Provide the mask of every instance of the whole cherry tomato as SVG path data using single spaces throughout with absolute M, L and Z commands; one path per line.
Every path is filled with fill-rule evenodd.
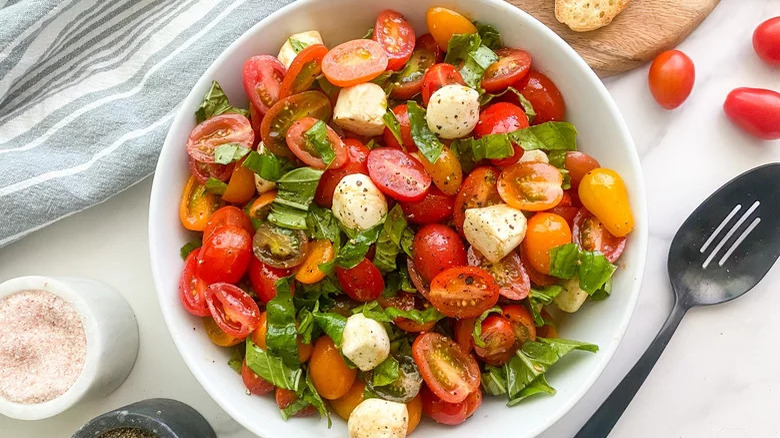
M 467 265 L 467 256 L 465 247 L 458 233 L 448 226 L 440 224 L 430 224 L 422 227 L 415 235 L 412 246 L 414 265 L 424 281 L 428 283 L 441 272 L 453 267 L 463 266 Z
M 531 69 L 529 73 L 518 82 L 517 86 L 521 93 L 532 105 L 536 114 L 533 121 L 533 125 L 544 123 L 550 121 L 561 121 L 565 119 L 566 107 L 563 97 L 555 84 L 545 75 L 535 70 Z M 519 105 L 519 102 L 514 93 L 506 93 L 505 98 L 509 101 Z
M 395 106 L 392 110 L 399 123 L 401 136 L 403 144 L 400 144 L 392 133 L 389 128 L 385 128 L 383 136 L 387 146 L 392 148 L 403 149 L 408 152 L 412 153 L 417 151 L 418 149 L 411 135 L 411 126 L 409 120 L 407 103 Z
M 533 268 L 542 273 L 549 274 L 550 266 L 550 252 L 552 248 L 572 242 L 572 235 L 568 224 L 565 219 L 557 215 L 550 213 L 537 213 L 528 220 L 526 236 L 522 242 L 523 248 Z
M 756 52 L 763 60 L 771 65 L 780 66 L 780 16 L 769 19 L 759 25 L 754 32 L 753 37 L 753 46 Z
M 452 403 L 446 402 L 437 396 L 427 387 L 423 387 L 421 391 L 422 404 L 424 413 L 438 423 L 449 425 L 457 425 L 462 423 L 467 419 L 472 416 L 475 411 L 482 403 L 482 394 L 479 389 L 469 394 L 465 400 L 457 403 Z
M 364 258 L 359 264 L 352 268 L 344 268 L 337 266 L 335 270 L 339 282 L 345 293 L 355 300 L 361 302 L 373 301 L 379 297 L 384 289 L 385 284 L 381 273 L 369 259 Z
M 695 78 L 695 68 L 692 60 L 685 54 L 678 50 L 668 50 L 657 55 L 651 65 L 649 72 L 649 84 L 650 90 L 656 101 L 663 107 L 667 109 L 674 109 L 681 105 L 688 97 L 693 89 Z
M 462 15 L 450 9 L 442 7 L 431 7 L 426 14 L 426 19 L 428 30 L 435 40 L 439 47 L 446 51 L 451 37 L 456 34 L 472 34 L 477 33 L 477 29 L 472 22 Z
M 474 131 L 475 137 L 480 138 L 486 135 L 497 134 L 505 134 L 525 128 L 529 126 L 528 118 L 523 109 L 514 104 L 503 102 L 499 102 L 489 106 L 482 111 Z M 493 164 L 501 167 L 505 167 L 514 164 L 522 157 L 524 150 L 518 145 L 513 143 L 513 155 L 509 157 L 500 159 L 490 159 Z
M 262 262 L 255 257 L 252 257 L 248 271 L 251 285 L 254 291 L 262 302 L 266 303 L 276 296 L 276 287 L 275 285 L 277 281 L 292 274 L 292 269 L 283 269 L 275 268 Z
M 357 370 L 349 367 L 331 338 L 327 336 L 321 336 L 314 344 L 313 349 L 309 363 L 309 375 L 316 390 L 323 398 L 331 400 L 337 399 L 345 395 L 353 385 L 357 374 Z
M 729 93 L 724 104 L 724 109 L 728 117 L 741 128 L 750 134 L 760 139 L 769 140 L 780 139 L 780 93 L 771 90 L 751 88 L 738 88 Z
M 424 224 L 438 222 L 448 219 L 452 215 L 454 200 L 454 196 L 448 196 L 443 193 L 436 186 L 432 186 L 424 199 L 413 203 L 400 203 L 401 207 L 409 222 L 417 224 Z
M 565 159 L 564 166 L 569 172 L 570 179 L 572 188 L 577 189 L 585 174 L 596 168 L 601 167 L 599 162 L 594 157 L 579 151 L 567 151 Z
M 252 238 L 245 228 L 235 225 L 224 225 L 214 230 L 204 241 L 198 259 L 196 272 L 197 276 L 209 284 L 218 282 L 235 283 L 239 281 L 246 271 L 252 257 Z
M 578 193 L 583 206 L 599 219 L 605 228 L 613 235 L 617 237 L 623 237 L 629 234 L 634 226 L 634 221 L 625 184 L 619 174 L 611 169 L 603 168 L 597 168 L 586 174 L 579 186 Z
M 423 103 L 427 106 L 431 96 L 439 89 L 447 85 L 452 85 L 457 84 L 466 85 L 461 73 L 453 66 L 449 64 L 441 63 L 429 68 L 425 74 L 421 90 Z

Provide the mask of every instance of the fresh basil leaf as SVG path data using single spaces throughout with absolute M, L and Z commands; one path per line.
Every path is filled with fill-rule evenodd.
M 214 163 L 226 165 L 239 160 L 248 154 L 252 149 L 245 147 L 239 143 L 228 143 L 216 147 L 214 151 Z
M 610 278 L 602 287 L 589 296 L 592 301 L 599 301 L 604 300 L 609 297 L 611 293 L 612 285 L 612 279 Z
M 305 132 L 306 142 L 312 146 L 324 163 L 328 166 L 332 163 L 336 156 L 328 136 L 327 125 L 321 120 L 317 120 L 311 128 Z
M 506 373 L 503 367 L 497 367 L 486 365 L 485 370 L 481 375 L 482 386 L 487 394 L 495 396 L 503 395 L 507 393 Z
M 441 153 L 444 146 L 435 134 L 428 127 L 425 110 L 418 105 L 415 101 L 407 101 L 407 107 L 411 132 L 412 137 L 421 154 L 431 163 L 435 163 Z
M 180 255 L 183 260 L 186 260 L 190 253 L 196 249 L 201 247 L 202 243 L 200 239 L 195 239 L 188 242 L 183 245 L 180 250 Z
M 325 208 L 312 204 L 309 211 L 307 219 L 308 228 L 311 236 L 317 239 L 324 239 L 333 243 L 335 249 L 338 250 L 341 246 L 341 232 L 338 221 L 330 209 Z
M 260 177 L 269 181 L 276 182 L 288 171 L 292 170 L 293 166 L 286 158 L 278 156 L 272 153 L 264 148 L 260 148 L 263 152 L 250 151 L 247 157 L 244 161 L 243 166 L 247 167 Z
M 461 65 L 460 72 L 466 84 L 472 88 L 479 89 L 485 70 L 492 64 L 499 60 L 499 57 L 488 47 L 482 44 L 482 39 L 479 34 L 456 34 L 449 40 L 447 55 L 444 62 L 457 66 Z
M 396 262 L 397 255 L 402 251 L 402 241 L 411 251 L 411 245 L 414 235 L 399 204 L 396 204 L 387 215 L 383 228 L 379 235 L 376 245 L 376 250 L 373 262 L 378 269 L 383 272 L 390 272 L 397 269 Z
M 221 180 L 211 177 L 205 182 L 205 187 L 206 191 L 212 194 L 221 196 L 227 188 L 227 184 Z
M 518 144 L 525 150 L 534 150 L 538 149 L 547 150 L 577 150 L 576 143 L 577 131 L 573 124 L 566 122 L 553 121 L 531 126 L 509 133 L 508 135 L 511 141 Z
M 372 375 L 372 383 L 374 387 L 378 387 L 391 384 L 399 378 L 399 364 L 397 360 L 391 356 L 390 356 L 374 368 Z
M 370 82 L 377 84 L 382 88 L 385 93 L 387 97 L 390 95 L 395 86 L 395 81 L 393 80 L 394 72 L 390 71 L 385 71 L 377 77 Z
M 361 313 L 366 317 L 381 322 L 391 322 L 396 318 L 401 317 L 406 318 L 420 324 L 425 324 L 431 322 L 436 322 L 446 317 L 432 306 L 422 310 L 416 309 L 404 310 L 393 307 L 388 307 L 384 308 L 376 301 L 370 301 L 354 309 L 352 314 Z
M 548 157 L 549 163 L 557 168 L 561 169 L 565 169 L 565 162 L 567 151 L 565 150 L 554 150 L 547 153 Z
M 371 245 L 375 243 L 384 227 L 384 220 L 372 228 L 357 233 L 356 235 L 348 240 L 340 250 L 335 260 L 335 262 L 338 266 L 349 269 L 353 268 L 358 265 L 362 261 L 369 250 Z
M 571 179 L 569 171 L 564 168 L 559 170 L 562 176 L 562 182 L 561 186 L 563 190 L 567 190 L 571 188 Z
M 481 336 L 482 334 L 482 323 L 490 314 L 495 313 L 502 313 L 502 309 L 498 306 L 493 306 L 495 307 L 489 309 L 484 312 L 476 319 L 474 327 L 472 333 L 472 337 L 476 346 L 483 347 L 485 346 L 485 343 Z
M 326 405 L 316 389 L 311 378 L 311 374 L 307 373 L 305 381 L 305 385 L 303 391 L 297 396 L 315 407 L 321 417 L 326 417 L 328 422 L 328 428 L 332 427 L 332 423 L 330 415 Z
M 513 93 L 517 98 L 520 104 L 529 120 L 531 124 L 536 116 L 536 113 L 531 102 L 519 91 L 513 87 L 509 87 L 505 90 L 496 94 L 485 93 L 480 96 L 480 106 L 484 107 L 491 103 L 496 98 L 503 96 L 508 93 Z
M 279 179 L 277 195 L 272 204 L 271 211 L 268 216 L 268 220 L 280 227 L 303 230 L 307 229 L 306 219 L 309 207 L 313 200 L 317 186 L 324 171 L 302 166 L 287 173 Z
M 310 405 L 309 401 L 299 398 L 285 408 L 280 409 L 281 417 L 286 421 L 291 418 Z
M 582 251 L 580 257 L 580 262 L 578 270 L 579 282 L 580 288 L 591 295 L 598 291 L 612 276 L 616 269 L 616 266 L 608 261 L 606 257 L 601 252 Z
M 479 139 L 472 138 L 460 139 L 453 141 L 450 148 L 458 157 L 464 170 L 469 171 L 480 161 L 486 159 L 498 159 L 510 157 L 514 154 L 514 149 L 511 142 L 506 134 L 492 134 L 484 136 Z
M 206 94 L 203 101 L 195 113 L 197 123 L 200 123 L 212 117 L 226 113 L 235 113 L 240 114 L 248 118 L 250 113 L 246 110 L 238 108 L 232 106 L 223 90 L 217 81 L 212 81 L 212 85 L 210 89 Z
M 326 312 L 321 312 L 316 308 L 312 313 L 315 322 L 325 334 L 331 338 L 336 346 L 340 348 L 343 340 L 343 333 L 347 318 L 339 314 Z
M 555 297 L 562 292 L 563 288 L 559 285 L 552 285 L 540 290 L 532 288 L 529 294 L 529 306 L 536 326 L 544 326 L 546 323 L 541 315 L 541 310 L 543 306 L 551 304 Z
M 482 44 L 493 50 L 496 50 L 504 46 L 503 44 L 500 32 L 496 28 L 491 25 L 478 22 L 474 22 L 474 24 L 477 29 L 480 36 L 482 40 Z
M 300 53 L 303 50 L 310 45 L 300 40 L 292 38 L 289 38 L 288 40 L 293 50 L 296 54 Z
M 508 406 L 514 406 L 524 399 L 536 394 L 543 393 L 554 395 L 556 394 L 556 390 L 550 386 L 546 379 L 545 374 L 542 374 L 528 384 L 517 394 L 515 398 L 509 401 Z
M 306 308 L 303 308 L 298 311 L 297 320 L 298 321 L 297 328 L 297 332 L 299 336 L 300 341 L 304 344 L 311 344 L 315 325 L 313 316 L 310 310 Z
M 275 357 L 259 347 L 252 342 L 251 338 L 247 338 L 246 343 L 246 359 L 248 367 L 262 378 L 276 386 L 287 390 L 298 391 L 300 387 L 301 383 L 302 372 L 300 368 L 295 368 L 286 366 L 281 358 Z
M 267 322 L 266 344 L 268 352 L 272 355 L 281 358 L 284 364 L 291 368 L 300 366 L 297 341 L 298 333 L 295 320 L 296 312 L 292 297 L 292 286 L 294 276 L 280 278 L 275 284 L 277 295 L 266 304 Z
M 385 297 L 393 297 L 400 291 L 411 293 L 416 293 L 417 291 L 409 278 L 408 271 L 405 264 L 399 264 L 396 270 L 388 273 L 385 278 L 385 287 L 382 294 Z
M 246 349 L 243 344 L 239 344 L 232 349 L 231 356 L 228 362 L 228 364 L 236 373 L 241 374 L 242 367 Z
M 393 135 L 398 143 L 405 148 L 403 140 L 401 134 L 401 129 L 400 124 L 394 112 L 389 108 L 383 117 L 384 124 L 390 131 Z
M 379 146 L 381 146 L 376 143 L 375 139 L 371 138 L 367 144 L 366 142 L 366 147 L 370 150 L 372 150 Z
M 550 250 L 550 270 L 549 274 L 555 277 L 563 279 L 570 279 L 576 274 L 580 255 L 579 249 L 576 243 L 571 243 L 555 247 Z

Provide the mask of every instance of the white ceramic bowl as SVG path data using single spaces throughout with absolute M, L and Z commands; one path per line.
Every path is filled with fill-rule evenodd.
M 532 54 L 534 66 L 546 74 L 557 84 L 567 103 L 569 120 L 578 127 L 580 148 L 598 158 L 601 164 L 619 171 L 627 184 L 636 224 L 614 280 L 613 294 L 608 300 L 589 304 L 563 325 L 560 335 L 599 344 L 598 354 L 573 353 L 557 364 L 549 374 L 549 381 L 558 391 L 557 395 L 532 397 L 514 408 L 506 408 L 504 399 L 488 397 L 472 419 L 457 427 L 447 427 L 424 421 L 414 435 L 419 438 L 433 437 L 445 432 L 448 438 L 486 436 L 509 432 L 516 438 L 535 436 L 564 415 L 583 395 L 603 370 L 617 348 L 635 307 L 645 264 L 647 237 L 647 221 L 645 191 L 638 157 L 626 126 L 607 90 L 585 62 L 562 40 L 542 24 L 522 11 L 500 0 L 299 0 L 261 21 L 230 46 L 206 72 L 183 103 L 173 123 L 161 153 L 152 192 L 150 210 L 150 245 L 152 268 L 162 310 L 173 339 L 188 366 L 207 392 L 234 418 L 251 431 L 265 438 L 296 437 L 300 436 L 347 437 L 344 423 L 336 418 L 332 429 L 327 429 L 324 421 L 309 419 L 282 420 L 272 397 L 247 397 L 241 379 L 226 364 L 229 352 L 210 343 L 198 319 L 190 316 L 179 303 L 177 283 L 182 266 L 178 248 L 190 238 L 180 224 L 176 205 L 188 175 L 187 156 L 184 146 L 188 135 L 195 124 L 193 114 L 213 79 L 218 80 L 233 103 L 247 105 L 241 82 L 241 68 L 246 59 L 255 54 L 276 54 L 289 34 L 315 29 L 320 31 L 328 47 L 362 36 L 374 23 L 379 12 L 388 8 L 401 12 L 411 20 L 418 34 L 426 33 L 425 12 L 431 6 L 448 6 L 482 22 L 493 24 L 501 31 L 507 46 L 521 47 Z

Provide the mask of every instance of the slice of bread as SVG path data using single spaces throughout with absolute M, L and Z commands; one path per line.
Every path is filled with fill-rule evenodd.
M 558 21 L 567 25 L 573 30 L 579 32 L 583 32 L 597 29 L 607 25 L 627 6 L 630 0 L 556 0 L 555 5 L 555 14 Z

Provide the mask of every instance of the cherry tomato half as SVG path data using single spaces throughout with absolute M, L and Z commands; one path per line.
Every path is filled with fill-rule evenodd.
M 530 279 L 522 262 L 519 255 L 515 252 L 512 252 L 496 263 L 490 263 L 479 251 L 472 247 L 470 247 L 467 254 L 468 264 L 471 266 L 479 267 L 489 272 L 494 278 L 500 289 L 499 290 L 500 295 L 511 300 L 522 300 L 528 296 L 530 289 Z
M 519 87 L 521 93 L 532 105 L 536 114 L 533 121 L 533 125 L 544 123 L 550 121 L 561 121 L 565 119 L 566 107 L 563 97 L 555 84 L 545 75 L 535 70 L 531 69 L 527 76 L 518 82 L 524 86 Z M 512 98 L 517 99 L 513 92 L 506 95 Z
M 561 172 L 550 164 L 539 162 L 521 162 L 504 169 L 497 183 L 497 190 L 503 200 L 509 205 L 518 209 L 530 211 L 543 211 L 556 206 L 564 196 L 562 187 L 563 179 Z
M 729 93 L 723 106 L 728 117 L 741 128 L 758 139 L 771 140 L 780 139 L 780 94 L 772 90 L 751 88 L 737 88 Z
M 596 168 L 601 167 L 599 162 L 593 157 L 580 151 L 567 151 L 565 159 L 564 166 L 569 172 L 570 179 L 572 188 L 577 189 L 581 181 L 587 173 Z
M 247 270 L 251 259 L 252 238 L 250 233 L 239 225 L 225 225 L 215 229 L 203 242 L 197 264 L 196 274 L 208 284 L 221 282 L 230 283 L 237 283 Z
M 222 347 L 232 347 L 244 341 L 244 339 L 235 337 L 226 333 L 220 328 L 211 316 L 209 311 L 209 316 L 202 318 L 204 329 L 209 339 L 216 345 Z
M 497 183 L 499 176 L 498 171 L 491 167 L 478 167 L 467 176 L 456 197 L 454 206 L 453 219 L 454 224 L 461 233 L 465 217 L 465 212 L 467 209 L 485 207 L 501 203 L 503 202 L 497 188 Z
M 252 257 L 248 271 L 250 282 L 254 291 L 262 302 L 267 303 L 276 296 L 276 287 L 275 285 L 277 281 L 292 274 L 292 270 L 275 268 L 260 261 L 256 257 Z
M 537 336 L 537 329 L 534 322 L 533 317 L 529 311 L 524 306 L 515 304 L 502 306 L 502 311 L 503 317 L 509 321 L 515 338 L 516 346 L 521 347 L 526 342 L 531 341 L 535 341 Z M 543 310 L 542 312 L 547 313 Z
M 441 51 L 428 33 L 419 38 L 417 42 L 417 47 L 403 69 L 396 74 L 395 79 L 394 86 L 391 92 L 391 97 L 401 100 L 406 100 L 410 99 L 421 92 L 425 73 L 431 67 L 436 63 L 442 61 Z
M 198 260 L 198 255 L 201 248 L 197 248 L 188 255 L 185 261 L 184 267 L 179 280 L 179 296 L 184 308 L 191 314 L 195 316 L 204 317 L 210 315 L 208 308 L 205 301 L 205 291 L 207 284 L 195 275 L 195 271 Z
M 444 58 L 444 53 L 442 49 L 436 42 L 432 35 L 429 33 L 419 36 L 416 42 L 416 49 L 423 49 L 427 50 L 432 53 L 435 57 L 435 63 L 439 63 L 443 62 Z
M 450 268 L 467 265 L 466 249 L 459 235 L 450 227 L 440 224 L 429 224 L 422 227 L 415 235 L 412 246 L 414 266 L 424 282 L 428 283 L 440 273 Z
M 383 135 L 386 146 L 393 148 L 402 149 L 411 153 L 416 152 L 418 149 L 411 135 L 411 126 L 409 120 L 407 104 L 402 104 L 393 108 L 392 110 L 400 126 L 400 131 L 403 144 L 399 144 L 392 132 L 386 127 Z
M 219 327 L 226 333 L 237 338 L 243 339 L 250 335 L 259 325 L 260 311 L 254 300 L 245 292 L 236 286 L 226 283 L 213 283 L 206 290 L 206 301 L 212 317 Z
M 456 34 L 472 34 L 477 33 L 477 29 L 472 22 L 462 15 L 450 9 L 439 7 L 431 7 L 426 14 L 426 21 L 429 32 L 432 35 L 439 47 L 446 51 L 451 37 Z
M 229 180 L 232 174 L 235 164 L 224 165 L 215 163 L 202 163 L 190 157 L 188 165 L 192 176 L 195 176 L 198 182 L 204 185 L 209 178 L 215 178 L 224 182 Z
M 499 287 L 492 275 L 483 269 L 469 266 L 462 266 L 448 269 L 437 275 L 431 282 L 429 299 L 435 308 L 444 315 L 459 318 L 477 317 L 497 303 L 499 295 Z
M 361 302 L 373 301 L 379 297 L 384 289 L 385 284 L 381 273 L 371 261 L 365 257 L 359 264 L 352 268 L 344 268 L 337 266 L 335 270 L 340 284 L 345 293 L 355 300 Z
M 330 208 L 332 205 L 333 196 L 336 187 L 343 177 L 352 174 L 360 173 L 368 176 L 368 170 L 366 163 L 370 150 L 357 139 L 343 139 L 343 141 L 347 149 L 347 163 L 343 166 L 337 169 L 329 169 L 325 171 L 320 179 L 315 196 L 315 201 L 319 206 Z
M 453 211 L 454 197 L 445 195 L 436 186 L 432 186 L 424 199 L 413 203 L 400 203 L 402 209 L 408 221 L 417 224 L 425 224 L 439 222 L 449 218 Z
M 265 395 L 275 390 L 275 386 L 258 375 L 248 367 L 246 360 L 244 360 L 241 369 L 241 374 L 244 384 L 251 394 L 258 395 Z
M 373 38 L 384 50 L 388 59 L 387 69 L 395 71 L 401 69 L 405 65 L 412 55 L 415 45 L 415 33 L 413 28 L 406 18 L 399 13 L 391 10 L 385 10 L 379 14 L 374 30 Z
M 433 332 L 428 332 L 420 335 L 416 338 L 412 346 L 412 356 L 428 388 L 437 396 L 446 402 L 457 403 L 466 399 L 470 393 L 478 391 L 480 383 L 480 369 L 476 361 L 470 354 L 466 353 L 452 340 L 443 335 Z
M 776 66 L 780 66 L 780 16 L 769 19 L 760 24 L 754 31 L 752 42 L 755 50 L 759 57 L 769 64 Z
M 523 50 L 511 48 L 500 48 L 495 53 L 499 56 L 499 60 L 488 67 L 485 71 L 481 85 L 488 93 L 497 93 L 507 89 L 508 87 L 521 80 L 529 72 L 531 65 L 531 55 L 527 52 Z
M 336 132 L 330 127 L 325 125 L 327 136 L 327 141 L 335 155 L 329 166 L 325 163 L 316 148 L 309 139 L 306 134 L 319 120 L 311 117 L 305 117 L 298 120 L 291 125 L 286 135 L 287 144 L 290 150 L 302 161 L 306 164 L 317 169 L 338 168 L 342 166 L 347 162 L 348 154 L 345 146 L 343 142 Z
M 431 305 L 427 301 L 423 299 L 418 295 L 399 291 L 394 297 L 388 297 L 380 296 L 378 299 L 379 304 L 384 308 L 393 307 L 401 310 L 408 311 L 415 309 L 419 310 L 423 310 Z M 432 329 L 435 324 L 435 320 L 427 323 L 421 324 L 407 318 L 401 317 L 396 317 L 392 321 L 397 327 L 406 332 L 417 333 Z
M 280 87 L 279 98 L 281 99 L 310 89 L 322 70 L 321 64 L 324 57 L 328 52 L 327 47 L 321 44 L 315 44 L 306 47 L 296 56 L 285 75 Z
M 462 423 L 471 416 L 482 403 L 482 394 L 479 389 L 469 394 L 466 399 L 458 403 L 449 403 L 444 401 L 433 393 L 430 389 L 424 387 L 421 392 L 422 404 L 423 412 L 428 416 L 438 423 L 448 425 L 457 425 Z
M 439 89 L 447 85 L 461 84 L 465 86 L 466 84 L 461 74 L 453 65 L 442 63 L 431 66 L 427 71 L 424 76 L 421 90 L 423 102 L 427 106 L 431 96 Z
M 253 241 L 253 249 L 255 256 L 261 261 L 273 267 L 281 269 L 285 269 L 294 267 L 300 264 L 304 259 L 308 249 L 308 240 L 305 233 L 300 230 L 292 230 L 280 227 L 268 222 L 263 222 L 257 228 Z
M 348 87 L 370 81 L 378 76 L 388 68 L 388 58 L 383 47 L 374 40 L 359 39 L 343 43 L 331 49 L 325 56 L 322 62 L 322 71 L 329 82 L 338 87 Z
M 220 206 L 220 198 L 216 195 L 207 192 L 204 185 L 199 183 L 195 176 L 190 176 L 183 190 L 179 206 L 179 215 L 181 223 L 186 229 L 194 231 L 203 231 L 207 225 L 208 221 L 211 216 Z
M 464 352 L 469 353 L 473 350 L 474 345 L 473 338 L 473 332 L 477 318 L 462 318 L 455 320 L 453 327 L 453 334 L 455 341 Z
M 532 267 L 543 274 L 549 274 L 550 269 L 550 252 L 552 248 L 572 242 L 572 235 L 568 224 L 565 219 L 555 214 L 542 212 L 536 214 L 528 220 L 526 235 L 522 242 L 523 248 Z
M 685 54 L 678 50 L 671 50 L 660 53 L 653 61 L 649 71 L 648 81 L 651 93 L 659 105 L 667 109 L 674 109 L 681 105 L 688 97 L 693 89 L 695 78 L 695 68 L 692 60 Z
M 279 100 L 281 86 L 286 70 L 285 66 L 275 57 L 267 55 L 252 56 L 245 62 L 242 72 L 242 78 L 245 92 L 253 106 L 263 115 Z
M 208 119 L 197 125 L 191 132 L 186 145 L 187 153 L 194 159 L 203 163 L 214 163 L 215 157 L 215 149 L 222 145 L 230 143 L 237 143 L 246 148 L 251 148 L 254 140 L 254 133 L 248 119 L 241 114 L 222 114 Z
M 275 393 L 275 400 L 279 409 L 285 409 L 299 400 L 295 392 L 295 391 L 288 390 L 277 387 Z M 313 415 L 317 413 L 316 407 L 310 404 L 298 411 L 293 417 L 304 417 Z
M 332 113 L 332 109 L 330 101 L 326 95 L 318 91 L 306 91 L 282 99 L 269 109 L 262 121 L 261 128 L 261 135 L 264 145 L 273 153 L 293 160 L 295 156 L 289 149 L 286 142 L 287 131 L 294 122 L 305 117 L 312 117 L 326 122 L 330 120 Z
M 407 153 L 398 149 L 385 147 L 372 150 L 368 155 L 367 164 L 369 175 L 371 179 L 383 193 L 399 201 L 406 202 L 415 202 L 423 199 L 429 190 L 432 181 L 422 164 Z
M 336 255 L 333 245 L 329 240 L 323 239 L 318 239 L 309 243 L 306 257 L 302 263 L 298 268 L 296 274 L 295 279 L 304 284 L 314 284 L 325 278 L 326 273 L 320 270 L 319 265 L 329 262 L 334 259 Z
M 481 329 L 481 338 L 485 346 L 474 345 L 475 353 L 486 363 L 494 366 L 498 366 L 508 362 L 515 353 L 517 346 L 512 326 L 508 319 L 502 316 L 495 314 L 491 314 L 482 322 Z
M 608 260 L 613 263 L 619 258 L 625 248 L 626 242 L 626 237 L 615 237 L 605 229 L 599 220 L 586 209 L 582 207 L 574 220 L 574 224 L 572 232 L 574 241 L 584 250 L 589 251 L 598 251 L 605 255 Z
M 504 102 L 499 102 L 486 107 L 480 115 L 479 120 L 474 130 L 475 137 L 480 138 L 486 135 L 497 134 L 505 134 L 525 128 L 529 126 L 529 120 L 523 109 L 516 105 Z M 505 167 L 517 163 L 524 153 L 524 150 L 518 145 L 513 143 L 513 155 L 509 157 L 500 159 L 490 159 L 494 165 Z

